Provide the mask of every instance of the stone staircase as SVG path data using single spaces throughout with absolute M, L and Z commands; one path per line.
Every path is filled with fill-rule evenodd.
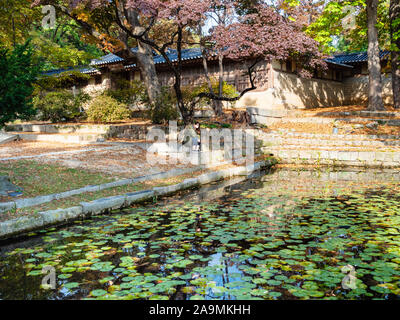
M 383 168 L 391 168 L 400 167 L 400 136 L 388 135 L 363 135 L 341 134 L 314 134 L 298 132 L 292 132 L 280 130 L 281 131 L 263 132 L 258 130 L 257 139 L 262 140 L 262 151 L 265 153 L 271 153 L 280 159 L 280 163 L 287 164 L 294 164 L 348 166 L 363 166 Z

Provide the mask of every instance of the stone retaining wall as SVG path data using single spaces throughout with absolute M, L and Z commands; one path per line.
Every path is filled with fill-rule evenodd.
M 140 182 L 149 181 L 153 181 L 159 179 L 165 179 L 176 176 L 191 173 L 202 170 L 206 167 L 204 165 L 192 168 L 176 169 L 151 175 L 143 176 L 131 179 L 125 179 L 103 184 L 99 185 L 92 185 L 77 189 L 67 191 L 55 194 L 40 196 L 32 198 L 19 199 L 14 201 L 0 203 L 0 213 L 12 210 L 36 206 L 56 200 L 68 198 L 73 196 L 91 192 L 95 192 L 127 185 Z
M 279 158 L 279 163 L 286 164 L 293 164 L 328 165 L 333 167 L 344 166 L 351 166 L 377 168 L 400 168 L 400 152 L 380 152 L 358 151 L 346 151 L 324 150 L 274 150 L 274 147 L 262 148 L 262 150 L 269 152 L 273 152 L 275 156 Z
M 173 185 L 162 187 L 156 187 L 150 190 L 142 191 L 100 199 L 90 202 L 82 202 L 77 206 L 69 208 L 47 211 L 6 221 L 0 223 L 0 239 L 6 239 L 14 236 L 18 236 L 37 229 L 54 225 L 63 225 L 80 218 L 86 218 L 92 216 L 97 215 L 131 206 L 133 204 L 143 202 L 158 196 L 166 196 L 182 190 L 196 187 L 200 185 L 239 175 L 248 175 L 255 171 L 265 167 L 270 167 L 277 162 L 273 159 L 259 162 L 252 165 L 226 169 L 214 172 L 206 173 L 195 178 L 187 179 L 180 183 Z

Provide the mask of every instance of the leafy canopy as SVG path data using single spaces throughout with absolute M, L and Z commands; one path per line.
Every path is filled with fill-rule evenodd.
M 35 113 L 32 104 L 32 94 L 34 90 L 33 84 L 39 74 L 40 66 L 34 63 L 32 58 L 33 52 L 31 44 L 28 42 L 23 45 L 16 45 L 15 50 L 11 51 L 0 46 L 0 74 L 2 75 L 0 78 L 0 129 L 8 122 L 18 119 L 27 119 Z
M 345 52 L 352 51 L 362 51 L 367 49 L 368 43 L 367 28 L 366 5 L 365 0 L 336 0 L 328 3 L 319 17 L 306 29 L 306 33 L 320 43 L 322 50 L 327 53 L 333 53 L 339 51 Z M 389 33 L 390 28 L 389 13 L 389 0 L 379 1 L 378 10 L 378 20 L 377 24 L 379 44 L 382 49 L 388 49 L 390 46 L 390 40 Z M 343 20 L 346 18 L 352 20 L 352 25 L 343 25 Z

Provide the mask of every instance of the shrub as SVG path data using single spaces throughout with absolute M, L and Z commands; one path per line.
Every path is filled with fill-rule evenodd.
M 34 90 L 33 84 L 38 75 L 40 67 L 33 62 L 33 52 L 32 47 L 28 42 L 24 45 L 17 45 L 15 49 L 11 52 L 3 48 L 0 48 L 0 71 L 1 75 L 0 80 L 0 129 L 8 122 L 18 119 L 28 119 L 34 115 L 35 111 L 32 105 L 32 94 Z
M 74 70 L 66 71 L 60 73 L 55 76 L 41 76 L 35 84 L 35 91 L 38 92 L 45 90 L 53 90 L 58 89 L 69 88 L 75 85 L 83 84 L 87 82 L 91 78 L 90 75 L 84 74 L 78 71 Z
M 72 93 L 66 90 L 62 90 L 60 91 L 50 92 L 44 95 L 42 94 L 34 97 L 34 106 L 39 113 L 39 119 L 45 121 L 57 122 L 68 121 L 73 120 L 81 115 L 80 109 L 80 105 L 89 99 L 87 94 L 80 94 L 75 97 Z
M 177 108 L 177 104 L 175 96 L 171 91 L 171 89 L 166 87 L 162 87 L 161 94 L 154 105 L 149 106 L 148 110 L 148 114 L 153 123 L 158 124 L 164 123 L 170 120 L 174 120 L 178 119 L 179 115 Z
M 109 96 L 103 94 L 93 99 L 89 106 L 87 112 L 87 116 L 88 120 L 98 123 L 104 123 L 111 122 L 128 119 L 130 116 L 130 111 L 126 105 Z
M 145 87 L 143 83 L 139 81 L 135 81 L 119 80 L 117 84 L 118 89 L 109 89 L 104 92 L 104 94 L 113 98 L 119 102 L 124 104 L 131 105 L 143 104 L 148 102 L 148 96 Z
M 190 103 L 199 93 L 204 92 L 209 92 L 208 84 L 205 82 L 197 87 L 189 86 L 182 87 L 183 96 L 186 103 Z M 222 96 L 232 98 L 238 96 L 238 93 L 233 85 L 230 85 L 224 80 L 222 90 Z M 214 93 L 218 95 L 219 89 L 219 83 L 218 79 L 213 78 L 211 81 Z M 200 107 L 208 105 L 211 103 L 211 100 L 207 98 L 203 98 L 199 104 Z

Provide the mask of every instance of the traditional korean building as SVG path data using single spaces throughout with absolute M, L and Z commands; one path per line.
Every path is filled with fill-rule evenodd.
M 367 56 L 366 52 L 346 54 L 338 54 L 326 60 L 328 68 L 325 72 L 315 72 L 313 78 L 309 79 L 300 78 L 296 73 L 297 67 L 293 61 L 272 61 L 272 63 L 261 62 L 256 66 L 257 78 L 256 83 L 257 89 L 247 93 L 234 105 L 239 108 L 252 107 L 277 110 L 309 108 L 324 106 L 335 106 L 355 104 L 363 104 L 367 102 L 368 79 Z M 91 75 L 91 80 L 79 85 L 80 89 L 92 94 L 111 88 L 117 88 L 119 78 L 131 81 L 142 79 L 140 72 L 136 65 L 134 60 L 127 60 L 115 54 L 110 53 L 98 59 L 93 60 L 88 67 L 79 69 L 82 73 Z M 196 86 L 205 82 L 201 51 L 199 48 L 183 49 L 182 56 L 183 61 L 182 80 L 182 86 Z M 247 68 L 251 61 L 240 62 L 224 59 L 224 80 L 235 87 L 238 93 L 250 85 L 247 73 Z M 155 55 L 154 60 L 161 84 L 165 86 L 172 86 L 174 82 L 173 74 L 162 56 Z M 384 92 L 384 101 L 388 104 L 392 103 L 391 82 L 391 76 L 389 72 L 383 74 Z M 210 77 L 218 78 L 218 62 L 216 58 L 210 57 L 208 61 Z M 382 51 L 381 56 L 384 71 L 390 56 L 390 51 Z M 178 58 L 176 50 L 168 50 L 170 60 L 176 62 Z

